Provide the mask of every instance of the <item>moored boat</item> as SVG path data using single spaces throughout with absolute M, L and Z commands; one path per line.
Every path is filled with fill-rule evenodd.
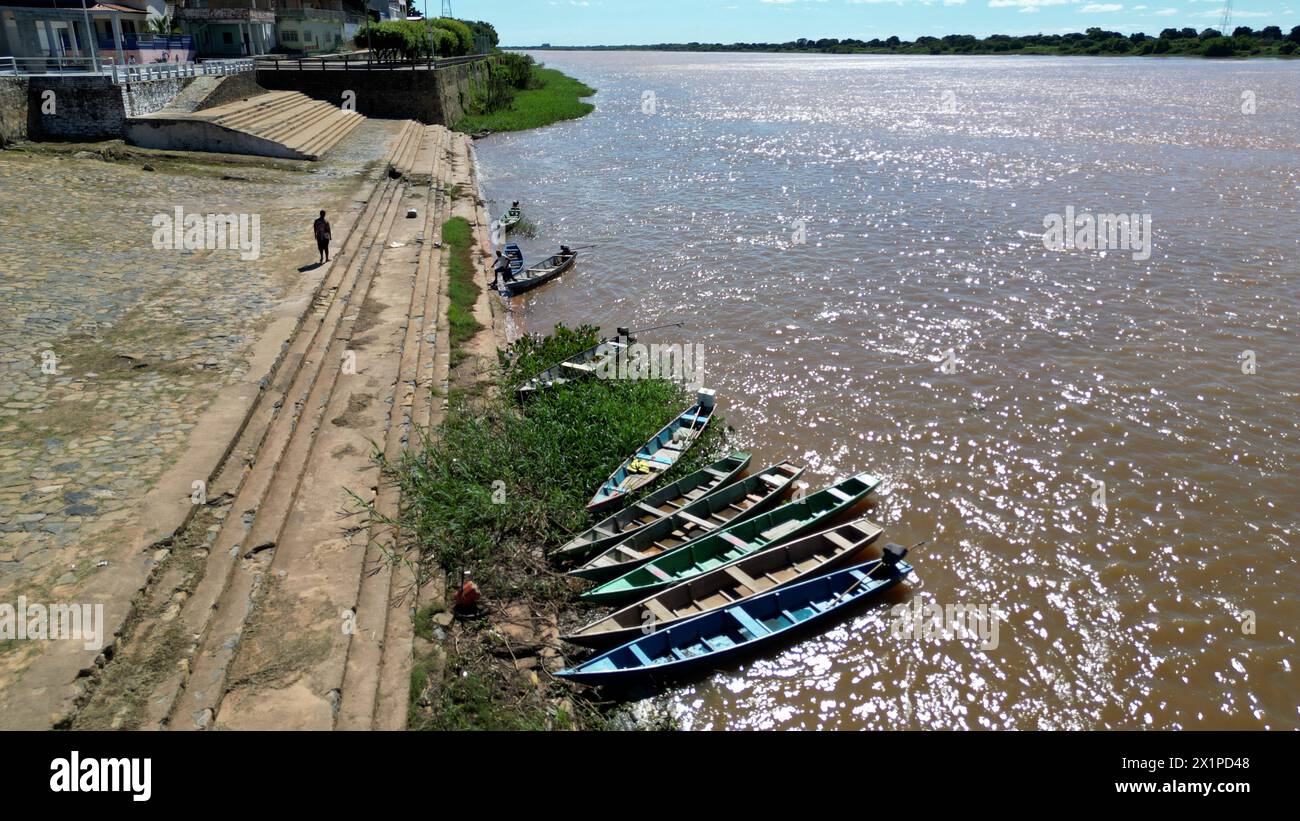
M 731 484 L 750 462 L 751 456 L 748 452 L 735 452 L 706 467 L 688 475 L 647 496 L 636 505 L 618 512 L 597 523 L 551 553 L 552 556 L 564 559 L 579 559 L 605 549 L 635 533 L 641 528 L 677 511 Z
M 770 546 L 730 564 L 709 571 L 614 612 L 563 637 L 566 641 L 594 648 L 616 645 L 756 595 L 836 569 L 850 562 L 881 535 L 882 528 L 866 517 L 786 543 Z
M 692 503 L 669 515 L 650 523 L 612 545 L 582 566 L 569 571 L 569 575 L 594 581 L 602 581 L 616 577 L 713 531 L 741 522 L 775 506 L 803 472 L 803 468 L 783 461 Z
M 557 676 L 584 684 L 597 685 L 628 683 L 649 676 L 663 681 L 704 669 L 711 669 L 740 655 L 787 640 L 795 629 L 829 621 L 848 608 L 899 583 L 913 568 L 902 559 L 907 549 L 890 544 L 883 558 L 756 595 L 639 637 L 575 667 L 557 672 Z
M 708 389 L 698 391 L 697 403 L 680 414 L 619 466 L 601 486 L 586 507 L 593 512 L 607 509 L 624 498 L 627 494 L 653 482 L 674 465 L 694 443 L 705 429 L 715 410 L 715 392 Z
M 503 278 L 498 287 L 502 296 L 511 297 L 536 287 L 560 275 L 573 266 L 578 252 L 570 252 L 556 254 L 539 263 L 520 269 L 514 269 L 512 265 L 513 278 Z
M 509 231 L 515 227 L 522 219 L 522 209 L 517 202 L 509 208 L 503 216 L 499 219 L 499 223 L 502 229 Z
M 544 389 L 596 374 L 607 365 L 609 359 L 625 354 L 629 345 L 635 341 L 626 328 L 619 328 L 615 337 L 601 342 L 544 370 L 522 382 L 516 389 L 516 398 L 522 401 Z
M 713 569 L 733 562 L 772 544 L 788 541 L 813 531 L 836 515 L 852 508 L 880 484 L 880 478 L 864 473 L 840 480 L 812 494 L 740 523 L 716 531 L 659 556 L 635 569 L 582 594 L 581 598 L 587 601 L 612 604 L 642 598 Z

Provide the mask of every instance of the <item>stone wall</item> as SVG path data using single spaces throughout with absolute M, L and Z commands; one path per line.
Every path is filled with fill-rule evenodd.
M 0 139 L 7 141 L 28 138 L 38 140 L 60 139 L 88 141 L 125 138 L 128 118 L 153 113 L 163 109 L 192 83 L 213 78 L 182 77 L 151 80 L 117 86 L 109 77 L 44 75 L 27 78 L 0 78 Z M 199 110 L 262 93 L 252 72 L 220 77 L 213 90 L 198 102 Z M 53 98 L 46 97 L 46 92 L 53 92 Z
M 59 139 L 91 141 L 120 138 L 125 130 L 126 111 L 122 92 L 109 77 L 44 75 L 29 77 L 28 112 L 28 132 L 30 138 L 36 140 Z
M 24 77 L 0 77 L 0 147 L 18 141 L 28 139 L 28 80 Z
M 302 92 L 310 97 L 342 106 L 346 90 L 355 93 L 356 111 L 369 117 L 417 120 L 426 124 L 453 125 L 463 114 L 474 87 L 487 69 L 488 61 L 482 60 L 433 70 L 367 70 L 351 71 L 329 70 L 279 71 L 257 71 L 257 83 L 266 89 Z

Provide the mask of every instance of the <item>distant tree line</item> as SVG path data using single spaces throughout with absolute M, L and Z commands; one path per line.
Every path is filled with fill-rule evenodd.
M 877 53 L 902 54 L 1029 54 L 1052 55 L 1174 55 L 1216 57 L 1279 56 L 1300 55 L 1300 25 L 1284 34 L 1279 26 L 1268 26 L 1259 30 L 1239 25 L 1229 36 L 1211 27 L 1198 32 L 1192 28 L 1166 28 L 1157 37 L 1140 32 L 1129 35 L 1093 27 L 1078 33 L 1015 36 L 996 34 L 980 39 L 972 35 L 950 35 L 940 38 L 923 36 L 907 42 L 894 35 L 886 39 L 863 40 L 851 38 L 800 39 L 783 43 L 700 43 L 582 47 L 597 50 L 723 51 L 784 52 L 844 54 Z

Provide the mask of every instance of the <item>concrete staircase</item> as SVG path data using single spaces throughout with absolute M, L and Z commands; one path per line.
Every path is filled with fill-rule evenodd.
M 423 587 L 410 567 L 390 560 L 412 538 L 385 523 L 400 510 L 399 488 L 382 477 L 370 450 L 377 445 L 391 464 L 440 422 L 445 411 L 449 367 L 447 249 L 442 247 L 441 227 L 457 206 L 448 192 L 471 167 L 469 139 L 440 127 L 407 122 L 392 140 L 384 167 L 372 170 L 361 207 L 335 219 L 336 255 L 224 462 L 208 481 L 209 516 L 195 525 L 211 535 L 189 560 L 163 572 L 141 593 L 132 634 L 120 644 L 89 704 L 130 713 L 131 726 L 160 729 L 403 729 L 407 720 L 416 610 L 442 597 L 440 580 Z M 373 504 L 376 518 L 355 516 L 359 504 Z M 276 97 L 274 111 L 289 111 L 295 103 Z M 352 354 L 355 369 L 342 367 Z
M 281 91 L 268 93 L 204 110 L 188 112 L 170 109 L 130 119 L 128 123 L 128 140 L 134 144 L 151 148 L 247 154 L 294 159 L 317 160 L 365 120 L 363 116 L 296 92 Z

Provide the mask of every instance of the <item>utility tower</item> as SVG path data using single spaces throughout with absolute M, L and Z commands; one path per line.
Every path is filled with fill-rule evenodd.
M 1232 33 L 1230 29 L 1232 16 L 1232 0 L 1225 0 L 1221 15 L 1220 24 L 1220 32 L 1225 36 L 1231 36 Z M 444 5 L 448 4 L 450 0 L 444 0 Z
M 442 0 L 441 7 L 441 16 L 445 18 L 449 18 L 453 17 L 451 0 Z

